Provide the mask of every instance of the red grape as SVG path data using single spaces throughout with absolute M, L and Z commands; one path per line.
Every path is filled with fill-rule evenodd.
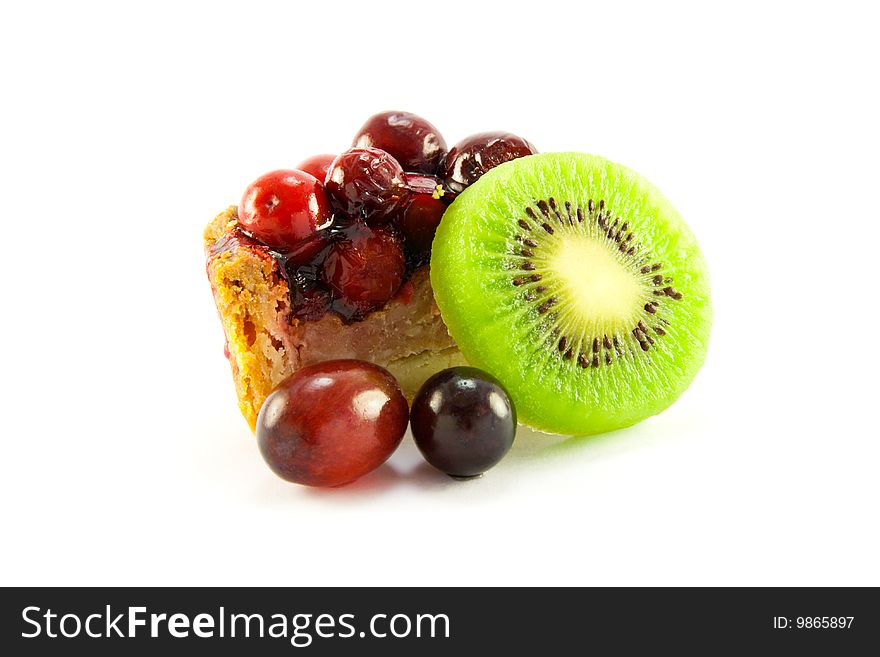
M 338 486 L 353 481 L 379 467 L 397 448 L 407 428 L 408 414 L 407 403 L 395 378 L 384 369 L 371 363 L 354 360 L 327 361 L 300 369 L 287 379 L 267 397 L 258 415 L 256 433 L 260 451 L 270 468 L 283 479 L 297 483 L 314 486 Z

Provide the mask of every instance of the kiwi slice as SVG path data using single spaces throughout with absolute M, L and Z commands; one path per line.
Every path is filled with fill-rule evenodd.
M 521 422 L 545 432 L 582 435 L 626 427 L 664 410 L 683 393 L 704 361 L 712 319 L 707 269 L 696 240 L 674 207 L 655 187 L 637 173 L 601 157 L 577 153 L 551 153 L 517 159 L 490 170 L 452 202 L 441 222 L 432 246 L 431 281 L 443 319 L 467 361 L 500 379 L 513 397 Z

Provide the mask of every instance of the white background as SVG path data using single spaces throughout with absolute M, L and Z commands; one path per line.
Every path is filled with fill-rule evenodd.
M 878 187 L 878 41 L 869 3 L 738 3 L 723 11 L 710 4 L 541 3 L 238 3 L 145 3 L 139 11 L 123 3 L 5 3 L 0 16 L 2 239 L 1 584 L 182 584 L 327 585 L 335 584 L 880 585 L 878 374 L 880 287 Z M 436 123 L 451 144 L 472 132 L 502 128 L 528 137 L 540 149 L 597 152 L 642 172 L 672 199 L 698 235 L 712 270 L 716 316 L 709 358 L 690 390 L 667 412 L 630 429 L 590 439 L 550 439 L 522 431 L 509 458 L 479 481 L 456 483 L 423 464 L 410 438 L 383 468 L 342 490 L 312 490 L 284 483 L 265 467 L 237 407 L 201 253 L 201 228 L 263 171 L 292 166 L 309 154 L 343 150 L 368 115 L 386 109 L 410 109 Z

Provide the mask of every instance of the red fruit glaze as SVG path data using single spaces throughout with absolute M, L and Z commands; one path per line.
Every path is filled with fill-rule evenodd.
M 435 127 L 423 118 L 408 112 L 388 111 L 374 115 L 368 120 L 354 138 L 353 146 L 361 148 L 372 147 L 384 150 L 392 155 L 406 171 L 434 174 L 438 173 L 440 164 L 447 151 L 446 142 Z
M 369 227 L 362 224 L 354 224 L 341 231 L 342 239 L 332 246 L 323 264 L 322 275 L 323 281 L 331 290 L 335 300 L 332 308 L 348 319 L 362 316 L 370 311 L 381 307 L 392 298 L 400 287 L 405 271 L 405 259 L 400 241 L 394 234 L 382 229 Z
M 288 280 L 290 295 L 293 308 L 292 315 L 297 319 L 305 321 L 317 321 L 325 315 L 331 304 L 332 300 L 329 291 L 317 285 L 304 284 L 297 279 Z
M 312 156 L 304 160 L 294 168 L 310 174 L 320 181 L 324 181 L 330 165 L 337 155 L 330 154 L 322 154 Z
M 324 230 L 320 230 L 305 238 L 289 249 L 285 253 L 285 261 L 288 268 L 293 267 L 299 267 L 311 265 L 319 266 L 323 256 L 322 252 L 330 246 L 329 231 Z
M 332 212 L 322 184 L 313 176 L 300 170 L 277 170 L 261 176 L 248 187 L 239 206 L 238 220 L 241 227 L 259 241 L 275 249 L 286 250 L 330 224 Z
M 389 372 L 375 364 L 354 360 L 327 361 L 298 370 L 267 397 L 258 415 L 256 433 L 260 451 L 270 468 L 279 476 L 288 481 L 313 486 L 338 486 L 353 481 L 377 468 L 387 460 L 400 443 L 408 424 L 408 406 L 397 382 Z

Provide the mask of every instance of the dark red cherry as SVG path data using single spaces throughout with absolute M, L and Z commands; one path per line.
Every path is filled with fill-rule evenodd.
M 444 185 L 443 180 L 435 176 L 416 173 L 404 173 L 404 184 L 411 193 L 416 194 L 426 194 L 434 196 L 436 198 L 441 198 L 447 203 L 451 202 L 451 195 Z
M 438 195 L 426 194 L 414 194 L 409 204 L 404 210 L 398 220 L 398 225 L 404 238 L 406 253 L 415 261 L 419 262 L 430 252 L 433 239 L 440 221 L 447 206 Z
M 399 238 L 390 231 L 355 223 L 339 231 L 339 240 L 332 245 L 323 264 L 322 274 L 323 282 L 331 291 L 334 299 L 333 308 L 346 318 L 356 318 L 381 307 L 395 295 L 401 285 L 405 270 L 405 259 Z
M 318 154 L 310 157 L 304 160 L 295 168 L 299 170 L 304 171 L 312 175 L 320 181 L 324 181 L 330 165 L 336 156 L 332 154 Z
M 525 139 L 509 133 L 501 132 L 484 132 L 465 138 L 450 149 L 446 157 L 443 176 L 445 184 L 453 193 L 458 194 L 489 170 L 505 162 L 537 153 L 533 145 Z
M 277 170 L 261 176 L 247 188 L 239 206 L 238 219 L 240 227 L 261 242 L 275 249 L 287 250 L 327 227 L 332 219 L 332 212 L 322 184 L 313 176 L 300 170 Z
M 485 372 L 473 367 L 455 367 L 440 372 L 427 380 L 414 398 L 410 419 L 413 436 L 418 447 L 429 463 L 449 475 L 462 478 L 480 475 L 500 461 L 513 444 L 516 430 L 516 413 L 510 397 L 500 382 Z
M 354 360 L 335 360 L 304 367 L 280 384 L 266 399 L 259 413 L 256 428 L 257 441 L 262 456 L 273 471 L 287 481 L 313 486 L 338 486 L 353 481 L 379 467 L 397 448 L 407 428 L 408 412 L 407 403 L 396 380 L 388 371 L 371 363 Z
M 447 151 L 446 142 L 435 127 L 423 118 L 409 112 L 387 111 L 371 116 L 353 139 L 353 146 L 360 148 L 372 147 L 381 149 L 391 154 L 406 171 L 434 174 L 438 173 L 440 164 Z
M 380 225 L 388 222 L 407 202 L 410 194 L 404 183 L 404 172 L 397 160 L 386 152 L 375 148 L 354 148 L 339 154 L 332 163 L 325 179 L 325 188 L 333 208 L 352 219 L 360 219 L 370 225 Z
M 319 265 L 323 260 L 325 253 L 323 253 L 331 244 L 329 230 L 320 230 L 302 240 L 284 253 L 285 264 L 288 268 L 297 267 L 302 267 L 310 265 Z

